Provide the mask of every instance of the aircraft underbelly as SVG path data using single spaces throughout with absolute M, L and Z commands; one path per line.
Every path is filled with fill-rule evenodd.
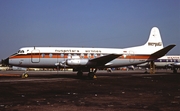
M 37 63 L 32 63 L 32 61 L 30 65 L 32 66 L 41 67 L 58 67 L 54 64 L 58 62 L 57 59 L 58 58 L 41 58 L 39 62 Z
M 29 65 L 29 60 L 31 59 L 23 59 L 20 58 L 16 59 L 9 59 L 9 64 L 11 64 L 13 66 L 24 66 Z
M 61 63 L 65 61 L 65 59 L 63 58 L 39 58 L 41 59 L 37 58 L 37 60 L 36 59 L 35 57 L 34 60 L 34 61 L 38 61 L 39 62 L 32 62 L 32 59 L 30 58 L 25 58 L 23 59 L 19 58 L 17 59 L 10 59 L 10 64 L 15 66 L 28 67 L 58 67 L 54 64 L 59 63 Z M 136 64 L 142 63 L 142 61 L 135 59 L 133 61 L 128 59 L 114 59 L 116 60 L 112 60 L 112 61 L 107 63 L 107 64 L 104 65 L 107 67 L 115 67 L 126 66 Z
M 134 59 L 133 62 L 128 59 L 116 59 L 112 61 L 108 63 L 107 64 L 107 68 L 108 66 L 111 67 L 115 67 L 126 66 L 135 64 L 139 64 L 145 61 L 146 60 L 142 61 L 138 60 L 140 59 Z
M 12 66 L 16 66 L 27 67 L 56 67 L 55 64 L 56 62 L 57 64 L 57 58 L 49 58 L 51 59 L 44 58 L 39 59 L 41 60 L 36 60 L 36 58 L 33 59 L 35 61 L 39 61 L 37 62 L 32 62 L 32 59 L 31 58 L 26 58 L 22 59 L 20 58 L 18 59 L 10 59 L 9 62 Z

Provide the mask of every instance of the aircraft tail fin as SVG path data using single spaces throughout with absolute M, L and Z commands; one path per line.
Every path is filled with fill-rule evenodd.
M 159 48 L 160 49 L 164 47 L 163 44 L 160 33 L 159 29 L 157 27 L 153 27 L 151 30 L 150 35 L 148 41 L 143 45 L 146 46 L 150 47 L 154 46 Z

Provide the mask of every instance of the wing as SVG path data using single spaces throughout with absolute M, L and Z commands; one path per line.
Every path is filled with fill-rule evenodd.
M 177 45 L 170 45 L 166 47 L 152 54 L 151 53 L 151 57 L 156 59 L 162 57 L 163 56 L 168 52 L 174 47 Z
M 113 60 L 122 55 L 123 54 L 110 54 L 108 55 L 107 55 L 96 58 L 89 60 L 89 62 L 90 62 L 97 65 L 98 66 L 103 66 L 107 63 Z

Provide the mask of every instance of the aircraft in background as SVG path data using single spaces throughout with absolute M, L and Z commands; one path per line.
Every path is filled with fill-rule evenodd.
M 154 60 L 155 67 L 158 68 L 169 68 L 173 69 L 173 73 L 177 73 L 177 69 L 180 68 L 180 55 L 166 55 L 162 57 L 157 59 L 158 60 Z M 150 63 L 148 62 L 146 63 L 136 65 L 139 67 L 143 67 L 147 68 L 150 67 Z
M 117 67 L 133 65 L 143 63 L 154 60 L 165 55 L 168 51 L 172 49 L 175 45 L 170 45 L 164 48 L 160 33 L 158 28 L 154 26 L 151 30 L 150 35 L 148 40 L 144 45 L 127 48 L 117 49 L 119 48 L 89 48 L 67 47 L 25 47 L 20 49 L 16 54 L 12 55 L 7 59 L 5 60 L 7 61 L 9 65 L 21 67 L 32 68 L 49 68 L 54 67 L 69 68 L 73 68 L 73 71 L 77 71 L 77 74 L 79 77 L 83 75 L 83 72 L 89 72 L 88 74 L 89 78 L 93 78 L 98 68 L 113 68 Z

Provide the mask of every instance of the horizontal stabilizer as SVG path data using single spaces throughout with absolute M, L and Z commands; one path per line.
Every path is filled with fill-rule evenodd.
M 152 58 L 156 58 L 156 59 L 161 57 L 168 53 L 172 48 L 176 46 L 177 45 L 170 45 L 168 46 L 167 46 L 164 48 L 156 52 L 151 55 Z

